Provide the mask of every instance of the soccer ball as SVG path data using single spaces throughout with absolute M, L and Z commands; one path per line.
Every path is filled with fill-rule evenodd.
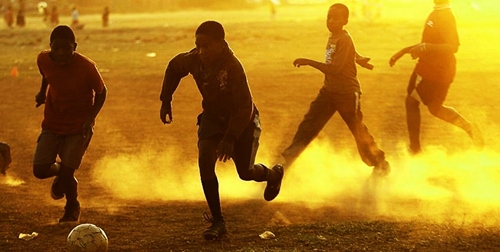
M 79 251 L 84 252 L 106 252 L 108 249 L 108 239 L 104 231 L 96 225 L 86 223 L 88 224 L 81 224 L 72 229 L 69 234 L 67 238 L 68 252 L 75 252 Z

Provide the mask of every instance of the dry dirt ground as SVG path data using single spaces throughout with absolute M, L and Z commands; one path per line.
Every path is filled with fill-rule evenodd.
M 386 65 L 392 53 L 419 40 L 422 24 L 432 5 L 415 7 L 414 1 L 387 1 L 383 19 L 370 23 L 354 17 L 346 28 L 351 32 L 361 53 L 371 56 L 375 71 L 358 70 L 364 93 L 362 104 L 367 125 L 392 164 L 393 171 L 388 178 L 378 181 L 370 180 L 370 169 L 359 160 L 352 137 L 339 117 L 335 116 L 297 165 L 287 170 L 282 193 L 273 203 L 262 200 L 262 184 L 239 181 L 230 163 L 220 166 L 222 204 L 229 231 L 228 237 L 215 241 L 204 241 L 200 234 L 208 224 L 201 217 L 207 209 L 197 177 L 195 117 L 200 110 L 200 98 L 191 78 L 182 82 L 174 101 L 174 124 L 163 126 L 158 117 L 160 87 L 167 61 L 178 52 L 188 50 L 193 46 L 193 34 L 197 25 L 207 19 L 219 19 L 226 27 L 227 39 L 246 68 L 253 94 L 261 112 L 264 130 L 258 155 L 260 162 L 273 163 L 290 140 L 302 116 L 321 85 L 322 75 L 311 69 L 294 69 L 291 62 L 299 56 L 321 60 L 327 35 L 324 20 L 327 6 L 280 8 L 276 20 L 270 20 L 267 8 L 245 11 L 198 11 L 158 14 L 112 15 L 112 26 L 106 29 L 99 28 L 99 15 L 82 16 L 87 28 L 77 32 L 78 50 L 96 61 L 109 88 L 108 100 L 97 120 L 95 135 L 77 175 L 82 209 L 81 222 L 99 225 L 109 237 L 109 251 L 500 251 L 499 197 L 500 157 L 497 152 L 499 118 L 496 113 L 499 50 L 488 41 L 498 41 L 498 20 L 494 6 L 485 6 L 480 10 L 467 8 L 467 4 L 457 3 L 462 47 L 458 55 L 459 73 L 448 98 L 449 104 L 479 123 L 484 131 L 488 146 L 483 150 L 475 150 L 465 133 L 432 117 L 423 109 L 422 139 L 427 151 L 419 158 L 409 157 L 405 150 L 404 98 L 406 81 L 415 62 L 405 57 L 392 69 Z M 51 180 L 40 181 L 32 176 L 31 162 L 42 115 L 42 108 L 35 109 L 34 96 L 39 88 L 40 78 L 35 61 L 37 53 L 47 47 L 50 29 L 40 24 L 40 17 L 29 17 L 27 28 L 0 29 L 0 140 L 11 144 L 13 162 L 6 176 L 0 176 L 0 251 L 65 251 L 67 234 L 73 227 L 57 225 L 57 220 L 62 214 L 64 201 L 53 201 L 49 194 Z M 37 232 L 39 236 L 29 241 L 18 239 L 19 234 Z M 258 236 L 266 230 L 273 232 L 277 238 L 264 241 Z M 20 70 L 17 78 L 10 75 L 14 65 Z M 416 13 L 410 19 L 404 13 L 409 7 Z M 68 22 L 70 17 L 62 17 L 61 22 Z

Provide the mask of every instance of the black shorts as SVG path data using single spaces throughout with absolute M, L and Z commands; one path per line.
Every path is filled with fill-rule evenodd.
M 441 83 L 424 79 L 420 76 L 414 72 L 413 72 L 408 85 L 407 91 L 408 95 L 425 104 L 425 105 L 434 104 L 442 105 L 445 100 L 451 83 Z

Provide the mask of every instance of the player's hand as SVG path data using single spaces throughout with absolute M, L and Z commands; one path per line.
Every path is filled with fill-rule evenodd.
M 397 61 L 405 54 L 404 50 L 400 50 L 402 51 L 399 51 L 392 56 L 389 61 L 389 64 L 391 67 L 394 66 Z
M 309 65 L 309 60 L 307 59 L 302 58 L 298 58 L 294 60 L 293 64 L 295 67 L 299 67 L 305 65 Z
M 161 108 L 160 111 L 160 117 L 161 121 L 165 124 L 169 124 L 172 123 L 173 119 L 172 114 L 172 107 L 170 102 L 162 102 Z M 168 115 L 168 120 L 167 118 Z
M 44 92 L 41 92 L 37 93 L 35 97 L 36 107 L 37 108 L 43 104 L 45 103 L 46 99 L 46 94 Z
M 217 149 L 216 152 L 217 157 L 219 161 L 225 162 L 231 158 L 233 152 L 234 146 L 234 144 L 224 140 L 222 140 L 219 144 Z
M 412 58 L 412 59 L 416 59 L 420 57 L 427 49 L 426 43 L 421 43 L 416 45 L 409 51 L 409 52 Z
M 366 68 L 370 70 L 373 70 L 374 67 L 375 66 L 368 62 L 372 59 L 368 57 L 359 56 L 361 57 L 357 58 L 356 59 L 356 63 L 362 67 Z
M 83 125 L 83 132 L 84 146 L 88 145 L 88 143 L 89 143 L 94 131 L 94 120 L 87 120 Z

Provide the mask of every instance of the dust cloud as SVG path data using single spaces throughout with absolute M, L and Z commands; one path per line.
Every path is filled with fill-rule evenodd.
M 96 163 L 93 172 L 93 179 L 108 189 L 117 196 L 126 199 L 153 200 L 204 200 L 199 174 L 198 166 L 196 158 L 191 158 L 184 160 L 178 152 L 173 148 L 169 150 L 160 149 L 156 150 L 145 148 L 137 153 L 125 154 L 120 154 L 103 158 Z M 221 197 L 228 198 L 255 198 L 260 197 L 264 187 L 260 186 L 255 182 L 240 181 L 231 160 L 226 163 L 218 163 L 216 169 L 218 177 Z
M 348 212 L 359 213 L 374 217 L 381 216 L 399 220 L 424 219 L 436 221 L 450 221 L 464 223 L 497 223 L 499 219 L 492 217 L 500 208 L 500 190 L 498 166 L 500 159 L 500 154 L 490 149 L 480 150 L 472 149 L 450 153 L 437 146 L 429 146 L 424 153 L 416 157 L 405 154 L 401 156 L 388 158 L 392 167 L 391 175 L 384 178 L 378 178 L 371 175 L 372 168 L 365 165 L 354 152 L 335 150 L 329 141 L 315 140 L 292 167 L 287 168 L 281 192 L 275 202 L 302 203 L 312 208 L 326 206 L 337 206 Z M 203 201 L 204 197 L 200 183 L 196 158 L 182 161 L 175 149 L 158 151 L 147 147 L 137 153 L 119 154 L 102 158 L 95 164 L 94 179 L 116 196 L 125 199 L 148 200 L 184 200 Z M 232 162 L 216 164 L 222 199 L 261 199 L 265 183 L 246 182 L 239 179 Z M 401 153 L 406 153 L 404 143 L 401 143 Z M 270 157 L 262 157 L 258 155 L 258 160 L 270 160 Z M 262 148 L 259 153 L 271 153 Z
M 387 178 L 378 178 L 371 175 L 371 169 L 349 152 L 343 154 L 333 150 L 329 144 L 318 142 L 306 150 L 295 166 L 288 171 L 279 200 L 286 201 L 302 200 L 310 203 L 311 207 L 317 207 L 327 205 L 340 206 L 345 210 L 373 216 L 384 216 L 404 220 L 419 218 L 437 221 L 455 221 L 471 223 L 476 222 L 495 224 L 498 220 L 492 213 L 497 213 L 500 206 L 500 196 L 496 193 L 500 188 L 498 167 L 500 155 L 492 150 L 481 150 L 470 149 L 450 154 L 438 146 L 430 146 L 425 153 L 415 157 L 407 155 L 389 159 L 392 167 L 392 173 Z M 406 153 L 402 144 L 401 153 Z
M 25 183 L 26 182 L 20 179 L 15 177 L 15 176 L 8 174 L 4 175 L 6 176 L 0 176 L 0 184 L 3 184 L 14 187 L 17 186 L 21 185 Z

